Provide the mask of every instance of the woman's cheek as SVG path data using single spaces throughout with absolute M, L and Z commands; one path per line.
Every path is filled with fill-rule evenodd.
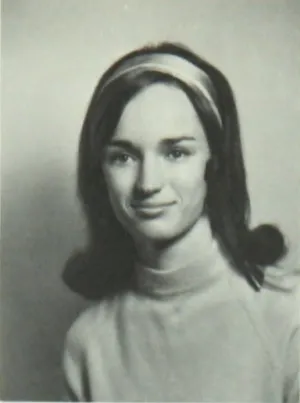
M 173 179 L 180 184 L 185 186 L 189 183 L 189 187 L 198 185 L 204 181 L 206 165 L 207 163 L 207 158 L 201 157 L 197 158 L 192 158 L 186 161 L 186 163 L 182 163 L 174 166 L 172 170 L 171 169 Z
M 205 159 L 200 159 L 198 160 L 190 161 L 190 163 L 180 169 L 174 170 L 173 181 L 173 187 L 183 203 L 191 206 L 196 205 L 200 206 L 203 202 L 203 198 L 205 197 L 206 191 L 205 173 L 206 161 Z
M 109 173 L 107 183 L 110 192 L 114 197 L 118 197 L 121 203 L 126 199 L 130 198 L 134 187 L 134 174 L 132 169 L 126 168 L 115 170 Z

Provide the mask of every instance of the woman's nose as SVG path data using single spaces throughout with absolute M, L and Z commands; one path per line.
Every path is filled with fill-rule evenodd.
M 163 174 L 160 165 L 159 161 L 153 158 L 145 158 L 140 164 L 136 182 L 136 190 L 144 194 L 150 194 L 159 192 L 162 186 Z

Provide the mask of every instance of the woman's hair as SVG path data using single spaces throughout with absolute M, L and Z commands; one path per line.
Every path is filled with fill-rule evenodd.
M 219 70 L 182 45 L 171 43 L 162 43 L 157 45 L 144 47 L 129 53 L 117 61 L 104 73 L 93 94 L 82 128 L 79 153 L 78 178 L 78 189 L 88 221 L 90 233 L 90 250 L 96 252 L 99 266 L 108 266 L 103 272 L 111 273 L 108 282 L 126 283 L 131 277 L 135 252 L 133 242 L 114 216 L 109 200 L 101 166 L 102 149 L 113 134 L 123 111 L 128 102 L 140 91 L 155 83 L 163 83 L 176 86 L 183 90 L 190 100 L 204 128 L 211 156 L 206 168 L 207 195 L 205 201 L 204 213 L 208 216 L 213 234 L 234 268 L 245 276 L 249 282 L 257 291 L 263 283 L 265 266 L 273 264 L 285 254 L 285 246 L 283 236 L 275 226 L 266 224 L 249 230 L 250 203 L 247 189 L 245 168 L 242 154 L 238 116 L 234 97 L 228 81 Z M 216 116 L 205 96 L 192 85 L 170 74 L 153 69 L 141 70 L 129 70 L 127 74 L 117 74 L 122 66 L 137 58 L 153 54 L 160 55 L 173 55 L 186 61 L 195 66 L 209 78 L 209 93 L 218 112 Z M 111 272 L 116 265 L 117 271 Z M 101 278 L 101 268 L 98 274 Z

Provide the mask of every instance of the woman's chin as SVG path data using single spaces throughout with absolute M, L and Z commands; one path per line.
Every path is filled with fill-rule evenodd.
M 145 241 L 149 241 L 157 243 L 163 243 L 171 241 L 179 235 L 180 231 L 174 227 L 172 227 L 169 225 L 156 225 L 153 223 L 146 223 L 148 224 L 138 225 L 135 229 L 134 234 L 134 238 L 138 240 L 144 239 Z

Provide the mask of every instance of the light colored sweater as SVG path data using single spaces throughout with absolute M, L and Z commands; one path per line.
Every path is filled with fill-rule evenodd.
M 232 270 L 218 252 L 214 254 L 204 262 L 196 262 L 188 267 L 166 272 L 138 266 L 138 289 L 99 303 L 85 311 L 73 325 L 67 335 L 64 358 L 64 364 L 69 400 L 94 401 L 213 402 L 299 403 L 299 314 L 294 292 L 265 287 L 257 294 L 243 278 Z

